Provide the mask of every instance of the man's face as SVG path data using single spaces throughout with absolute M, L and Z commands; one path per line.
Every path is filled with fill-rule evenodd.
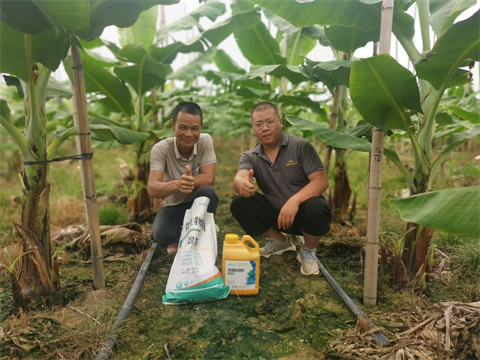
M 203 125 L 201 124 L 201 120 L 200 115 L 194 115 L 187 113 L 183 112 L 179 112 L 175 123 L 171 120 L 172 127 L 174 131 L 178 147 L 185 150 L 193 148 L 194 144 L 198 141 Z
M 252 124 L 255 135 L 261 144 L 265 146 L 274 145 L 281 140 L 282 134 L 283 123 L 281 119 L 280 120 L 276 114 L 276 111 L 272 108 L 267 108 L 263 110 L 255 111 L 252 115 Z

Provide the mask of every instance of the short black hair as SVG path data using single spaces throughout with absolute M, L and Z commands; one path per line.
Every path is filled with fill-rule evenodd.
M 202 125 L 203 123 L 203 114 L 201 109 L 199 105 L 195 103 L 191 102 L 182 102 L 177 105 L 176 106 L 173 111 L 173 121 L 175 124 L 179 113 L 180 112 L 184 112 L 193 115 L 200 115 L 201 123 Z
M 273 103 L 269 102 L 261 102 L 254 106 L 254 107 L 251 112 L 251 118 L 253 117 L 253 113 L 256 111 L 262 111 L 268 108 L 271 108 L 275 110 L 276 117 L 277 116 L 280 120 L 280 117 L 279 112 L 277 108 Z

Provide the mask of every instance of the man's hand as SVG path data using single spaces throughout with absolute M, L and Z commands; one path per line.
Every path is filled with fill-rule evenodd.
M 194 189 L 194 179 L 192 175 L 191 177 L 191 170 L 189 166 L 187 164 L 185 174 L 183 174 L 180 180 L 180 192 L 184 194 L 191 194 Z
M 157 211 L 161 210 L 163 203 L 163 198 L 154 198 L 154 206 L 157 210 Z
M 284 205 L 280 211 L 277 221 L 278 221 L 278 228 L 284 230 L 288 229 L 289 228 L 293 225 L 295 217 L 297 213 L 299 208 L 299 204 L 294 200 L 291 197 Z
M 253 184 L 253 169 L 250 169 L 248 174 L 245 177 L 240 185 L 239 194 L 247 198 L 251 197 L 254 193 L 255 192 L 255 188 Z

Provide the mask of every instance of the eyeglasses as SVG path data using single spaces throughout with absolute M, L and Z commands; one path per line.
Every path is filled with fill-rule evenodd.
M 264 122 L 259 121 L 254 123 L 253 126 L 256 130 L 259 130 L 263 128 L 265 124 L 268 128 L 272 128 L 274 124 L 279 120 L 277 119 L 269 119 Z

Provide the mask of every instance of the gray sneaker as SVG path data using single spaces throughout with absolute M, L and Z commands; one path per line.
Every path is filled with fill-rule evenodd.
M 271 256 L 272 255 L 279 255 L 286 251 L 292 251 L 296 250 L 296 248 L 289 236 L 287 237 L 285 242 L 276 241 L 272 239 L 267 237 L 267 243 L 265 247 L 260 248 L 260 255 L 265 257 L 267 258 Z
M 296 258 L 301 264 L 301 273 L 305 275 L 315 275 L 319 274 L 319 268 L 316 255 L 315 254 L 315 249 L 310 249 L 302 248 L 298 254 Z

